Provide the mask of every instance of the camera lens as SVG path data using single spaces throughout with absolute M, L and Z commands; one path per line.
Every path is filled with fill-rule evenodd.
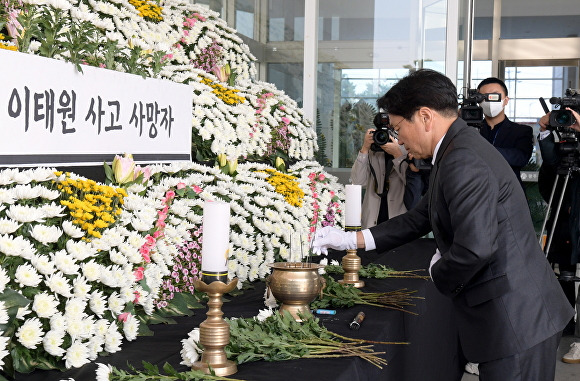
M 572 114 L 569 110 L 562 110 L 558 111 L 553 111 L 551 115 L 550 116 L 550 125 L 551 125 L 555 127 L 567 127 L 572 125 L 575 121 Z
M 383 129 L 379 129 L 374 132 L 373 137 L 374 142 L 378 145 L 383 145 L 389 142 L 390 141 L 388 132 Z

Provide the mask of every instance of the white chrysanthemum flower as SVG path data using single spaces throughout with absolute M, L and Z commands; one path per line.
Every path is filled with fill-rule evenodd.
M 125 302 L 124 301 L 119 295 L 117 292 L 114 292 L 109 296 L 108 301 L 109 309 L 116 314 L 121 314 L 125 306 Z
M 65 332 L 67 327 L 67 320 L 62 313 L 59 312 L 55 314 L 50 318 L 50 326 L 52 331 Z
M 3 369 L 4 362 L 3 359 L 10 353 L 8 350 L 8 342 L 11 338 L 3 336 L 4 332 L 0 330 L 0 369 Z
M 128 341 L 132 341 L 136 339 L 137 337 L 139 326 L 139 320 L 132 315 L 128 315 L 127 319 L 126 320 L 123 324 L 123 331 L 125 336 Z
M 28 307 L 28 306 L 24 307 L 19 307 L 17 311 L 16 319 L 20 320 L 24 320 L 26 316 L 32 312 Z
M 0 293 L 4 292 L 4 290 L 6 286 L 10 281 L 10 278 L 7 272 L 7 271 L 4 267 L 0 267 Z
M 53 261 L 56 268 L 66 275 L 70 275 L 77 274 L 80 268 L 80 267 L 75 261 L 73 256 L 69 255 L 67 251 L 63 249 L 53 254 Z
M 90 362 L 88 358 L 88 349 L 86 345 L 79 341 L 74 341 L 69 348 L 68 348 L 64 357 L 65 363 L 66 368 L 78 368 Z
M 62 227 L 64 232 L 69 236 L 73 238 L 80 238 L 84 236 L 85 234 L 83 230 L 77 226 L 72 223 L 72 222 L 67 220 L 62 223 Z
M 41 276 L 31 264 L 26 263 L 17 267 L 15 274 L 15 280 L 19 283 L 21 287 L 35 287 L 39 285 L 42 280 Z
M 45 214 L 43 210 L 39 208 L 23 205 L 11 205 L 6 212 L 7 216 L 12 219 L 19 222 L 44 222 Z
M 104 338 L 106 335 L 111 324 L 107 319 L 100 319 L 95 322 L 94 327 L 94 335 L 98 337 Z
M 32 255 L 31 262 L 38 272 L 44 275 L 49 275 L 55 272 L 55 268 L 54 264 L 49 256 L 45 255 Z
M 34 199 L 40 196 L 40 187 L 32 187 L 28 185 L 18 185 L 11 190 L 14 198 L 18 200 L 25 200 Z
M 21 225 L 21 224 L 8 218 L 1 218 L 0 221 L 0 234 L 7 234 L 14 233 Z
M 66 351 L 66 350 L 61 347 L 63 343 L 64 335 L 65 335 L 64 331 L 54 330 L 50 330 L 52 331 L 47 332 L 43 339 L 43 348 L 50 354 L 58 357 L 62 357 Z
M 4 301 L 0 301 L 0 324 L 7 324 L 9 319 L 9 316 L 6 309 Z
M 110 365 L 106 365 L 101 363 L 97 363 L 96 377 L 96 381 L 109 381 L 109 377 L 112 372 L 112 368 Z
M 57 190 L 51 190 L 45 187 L 40 186 L 39 196 L 45 199 L 50 200 L 55 200 L 56 198 L 60 197 L 61 193 Z M 50 204 L 51 209 L 53 206 L 63 211 L 65 207 L 64 206 L 60 206 L 54 203 Z
M 90 243 L 79 241 L 76 242 L 72 240 L 68 240 L 66 243 L 66 249 L 69 254 L 79 261 L 82 261 L 90 257 L 95 256 L 97 252 L 96 248 L 92 247 Z
M 48 318 L 54 315 L 58 310 L 59 301 L 52 295 L 46 292 L 42 292 L 34 296 L 34 302 L 33 300 L 32 310 L 35 311 L 38 316 L 44 318 Z
M 90 261 L 81 265 L 82 273 L 87 280 L 91 282 L 92 282 L 96 281 L 100 279 L 102 269 L 102 265 L 95 263 L 94 260 L 90 260 Z
M 23 238 L 21 237 L 13 237 L 9 235 L 0 235 L 0 252 L 1 252 L 8 256 L 19 256 L 22 252 L 22 245 L 18 238 Z
M 34 317 L 25 321 L 21 327 L 19 327 L 16 333 L 18 340 L 23 346 L 29 349 L 35 349 L 42 341 L 44 334 L 42 328 L 42 324 L 38 318 Z
M 115 325 L 110 325 L 105 336 L 105 351 L 110 353 L 114 353 L 120 350 L 122 342 L 123 337 L 121 333 L 117 329 Z
M 104 339 L 102 337 L 98 336 L 92 336 L 87 343 L 88 353 L 89 360 L 93 361 L 97 359 L 98 357 L 100 352 L 102 352 L 104 343 Z
M 90 294 L 89 301 L 89 306 L 92 311 L 100 318 L 102 317 L 107 307 L 107 304 L 105 298 L 100 290 L 95 290 Z
M 80 299 L 84 300 L 88 298 L 90 290 L 91 290 L 91 286 L 87 281 L 85 277 L 81 276 L 77 276 L 73 281 L 73 290 L 74 296 Z
M 46 218 L 64 217 L 67 214 L 63 213 L 66 207 L 64 206 L 55 204 L 57 203 L 52 202 L 51 204 L 43 205 L 41 208 Z
M 48 277 L 44 282 L 49 288 L 51 290 L 56 293 L 68 298 L 72 296 L 70 284 L 68 283 L 68 279 L 60 272 L 56 272 Z
M 66 301 L 66 304 L 64 310 L 66 319 L 72 318 L 83 317 L 87 305 L 87 301 L 76 297 L 72 297 Z
M 190 367 L 198 360 L 202 351 L 199 346 L 200 336 L 200 328 L 195 328 L 188 334 L 188 338 L 182 340 L 182 349 L 180 353 L 183 361 L 180 364 Z
M 259 312 L 257 316 L 254 318 L 261 322 L 265 321 L 268 318 L 273 315 L 274 311 L 273 312 L 272 307 L 268 307 L 268 309 L 259 310 Z

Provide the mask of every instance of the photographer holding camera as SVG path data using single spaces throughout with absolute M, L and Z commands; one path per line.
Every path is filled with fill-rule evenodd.
M 559 280 L 563 290 L 572 306 L 576 303 L 576 310 L 580 312 L 580 296 L 576 299 L 575 293 L 576 285 L 574 281 L 577 264 L 580 259 L 580 175 L 572 172 L 568 180 L 555 229 L 552 229 L 553 221 L 556 211 L 556 206 L 552 205 L 548 222 L 548 231 L 553 231 L 552 244 L 548 253 L 548 258 L 551 263 L 558 263 L 560 274 Z M 559 117 L 549 112 L 539 119 L 540 131 L 538 137 L 538 141 L 543 161 L 540 169 L 538 183 L 540 192 L 545 201 L 549 201 L 556 179 L 557 173 L 562 174 L 562 170 L 578 164 L 573 156 L 578 155 L 577 148 L 573 147 L 574 143 L 560 139 L 557 143 L 555 138 L 552 124 L 558 124 Z M 562 361 L 568 363 L 580 363 L 580 341 L 571 344 L 570 351 L 563 356 Z M 570 125 L 564 128 L 565 131 L 573 131 L 580 132 L 580 114 L 573 109 L 565 107 L 575 121 L 569 120 Z M 564 335 L 573 333 L 580 338 L 580 323 L 576 322 L 575 330 L 573 318 L 564 331 Z M 560 177 L 556 189 L 560 192 L 551 196 L 555 201 L 561 197 L 564 179 Z M 561 149 L 570 143 L 572 150 Z
M 529 126 L 524 125 L 512 122 L 506 116 L 504 110 L 509 100 L 507 87 L 503 81 L 494 77 L 489 77 L 480 82 L 477 88 L 480 94 L 500 94 L 501 98 L 499 102 L 491 102 L 486 100 L 480 103 L 483 110 L 484 120 L 480 129 L 480 134 L 498 150 L 506 160 L 513 170 L 517 177 L 519 182 L 523 186 L 520 175 L 521 168 L 527 164 L 532 154 L 534 145 L 533 136 L 533 129 Z
M 388 133 L 389 120 L 387 114 L 379 112 L 374 119 L 376 129 L 370 128 L 365 132 L 363 143 L 351 170 L 351 184 L 361 185 L 366 188 L 362 206 L 362 214 L 361 225 L 363 229 L 371 227 L 407 211 L 403 201 L 405 191 L 406 173 L 408 166 L 406 149 L 397 143 L 396 139 Z

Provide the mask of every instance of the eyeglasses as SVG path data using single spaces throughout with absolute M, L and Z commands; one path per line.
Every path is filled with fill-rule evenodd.
M 396 132 L 398 131 L 397 128 L 400 123 L 404 120 L 406 119 L 404 118 L 402 118 L 397 124 L 393 125 L 390 126 L 390 128 L 394 130 Z

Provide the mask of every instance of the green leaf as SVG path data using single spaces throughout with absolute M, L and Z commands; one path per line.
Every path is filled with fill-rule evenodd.
M 188 303 L 182 294 L 183 293 L 175 293 L 173 299 L 168 302 L 168 306 L 158 310 L 158 313 L 164 316 L 190 316 L 194 314 L 188 307 Z

